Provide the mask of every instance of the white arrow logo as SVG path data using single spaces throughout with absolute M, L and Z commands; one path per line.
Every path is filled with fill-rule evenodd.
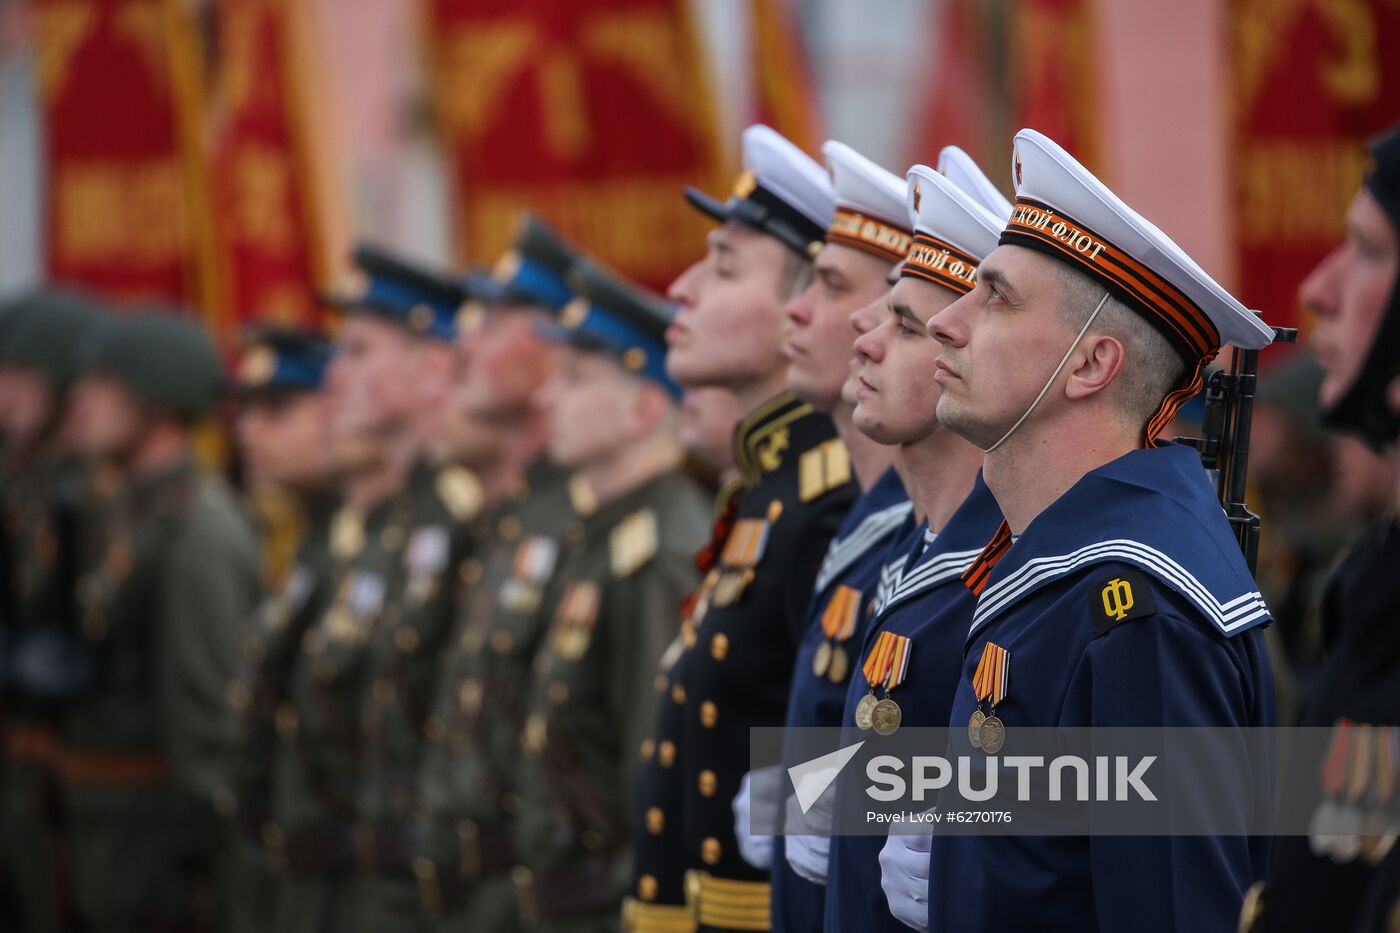
M 802 814 L 806 814 L 864 744 L 863 740 L 852 745 L 791 767 L 788 770 Z

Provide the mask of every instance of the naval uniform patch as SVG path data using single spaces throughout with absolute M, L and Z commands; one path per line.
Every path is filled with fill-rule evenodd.
M 1095 636 L 1101 635 L 1120 622 L 1152 615 L 1155 611 L 1155 600 L 1151 582 L 1145 574 L 1135 570 L 1126 569 L 1104 577 L 1090 589 L 1089 600 Z

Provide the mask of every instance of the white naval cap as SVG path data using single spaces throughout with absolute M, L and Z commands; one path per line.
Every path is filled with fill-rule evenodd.
M 998 239 L 1012 211 L 1012 206 L 962 150 L 951 146 L 941 150 L 937 172 L 925 165 L 914 165 L 907 174 L 907 211 L 915 230 L 914 241 L 900 275 L 925 279 L 962 294 L 970 292 L 975 285 L 976 266 L 998 245 Z
M 1164 335 L 1193 370 L 1212 359 L 1224 343 L 1255 350 L 1273 342 L 1274 330 L 1227 292 L 1163 232 L 1132 209 L 1053 140 L 1035 130 L 1022 129 L 1013 143 L 1013 179 L 1017 198 L 1014 212 L 999 242 L 1030 248 L 1065 262 L 1101 282 L 1109 292 L 1149 320 Z
M 767 126 L 755 125 L 747 128 L 742 135 L 743 170 L 728 200 L 723 203 L 695 188 L 686 188 L 686 196 L 694 206 L 720 221 L 736 220 L 774 237 L 807 259 L 820 249 L 835 206 L 833 190 L 827 174 L 822 167 L 791 142 Z
M 898 177 L 841 142 L 830 140 L 821 147 L 834 190 L 836 208 L 826 235 L 828 242 L 861 250 L 892 263 L 902 262 L 907 254 L 911 240 L 909 220 L 905 204 L 905 185 Z
M 937 171 L 987 210 L 1001 218 L 1008 218 L 1012 211 L 1012 205 L 969 155 L 960 147 L 949 145 L 940 150 Z

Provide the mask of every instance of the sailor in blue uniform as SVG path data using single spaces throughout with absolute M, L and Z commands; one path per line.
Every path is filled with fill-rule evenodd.
M 997 248 L 979 266 L 976 288 L 928 321 L 938 342 L 939 421 L 987 451 L 983 474 L 1006 520 L 961 579 L 978 600 L 962 650 L 962 672 L 949 719 L 950 729 L 977 731 L 982 752 L 994 756 L 1026 727 L 1272 726 L 1273 686 L 1260 627 L 1271 619 L 1195 452 L 1156 440 L 1182 402 L 1200 390 L 1202 371 L 1224 344 L 1258 349 L 1271 343 L 1274 331 L 1221 288 L 1180 249 L 1044 135 L 1023 129 L 1014 142 L 1015 209 Z M 1266 868 L 1266 843 L 1243 836 L 935 836 L 931 838 L 926 909 L 920 917 L 896 885 L 900 868 L 893 836 L 883 865 L 893 913 L 939 933 L 992 930 L 1231 930 L 1245 892 Z M 1249 774 L 1218 790 L 1254 808 Z M 1006 676 L 975 676 L 986 661 Z
M 787 330 L 784 345 L 788 388 L 819 411 L 830 414 L 851 459 L 853 472 L 863 491 L 833 538 L 816 579 L 794 665 L 785 725 L 792 728 L 838 725 L 844 697 L 882 566 L 893 539 L 912 509 L 900 478 L 891 466 L 895 449 L 862 435 L 852 422 L 853 401 L 843 396 L 852 357 L 851 313 L 885 295 L 892 267 L 903 260 L 911 239 L 902 180 L 838 141 L 829 141 L 822 147 L 837 203 L 824 245 L 813 260 L 812 282 L 786 306 Z M 746 861 L 771 871 L 773 930 L 818 932 L 822 929 L 824 890 L 793 872 L 784 858 L 785 837 L 749 835 L 751 777 L 747 774 L 734 801 L 735 831 Z
M 959 579 L 1001 520 L 995 501 L 978 477 L 982 450 L 937 423 L 938 388 L 932 377 L 939 346 L 927 333 L 925 320 L 973 288 L 975 266 L 995 245 L 1012 207 L 962 151 L 950 146 L 940 156 L 938 171 L 917 165 L 908 173 L 904 198 L 916 235 L 878 324 L 856 340 L 857 372 L 855 424 L 870 437 L 897 447 L 896 464 L 908 483 L 921 526 L 891 566 L 844 700 L 841 724 L 849 734 L 843 745 L 872 737 L 871 723 L 858 720 L 857 711 L 873 693 L 885 696 L 886 683 L 871 683 L 865 666 L 876 644 L 897 635 L 910 661 L 901 682 L 889 693 L 898 699 L 908 725 L 944 726 L 959 673 L 960 648 L 974 601 Z M 880 837 L 842 834 L 839 826 L 834 837 L 789 837 L 790 858 L 808 846 L 831 845 L 827 859 L 810 861 L 826 878 L 825 922 L 827 930 L 900 930 L 904 927 L 891 915 L 880 887 Z M 862 782 L 853 768 L 837 786 L 838 801 Z

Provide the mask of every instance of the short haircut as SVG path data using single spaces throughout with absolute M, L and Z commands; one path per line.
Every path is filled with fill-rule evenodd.
M 1127 426 L 1141 430 L 1158 410 L 1166 396 L 1178 386 L 1185 372 L 1185 363 L 1166 338 L 1147 320 L 1110 293 L 1091 330 L 1116 338 L 1125 348 L 1125 358 L 1114 384 L 1114 398 Z M 1058 279 L 1061 285 L 1063 298 L 1057 307 L 1062 320 L 1077 332 L 1104 296 L 1105 287 L 1087 275 L 1063 263 L 1056 263 Z

